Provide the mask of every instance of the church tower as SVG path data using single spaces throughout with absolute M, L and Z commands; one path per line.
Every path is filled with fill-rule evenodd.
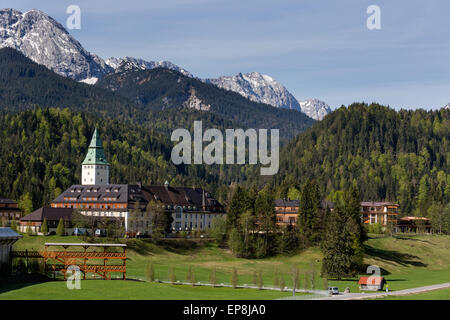
M 92 137 L 86 157 L 82 163 L 82 172 L 81 185 L 104 185 L 109 184 L 109 167 L 110 165 L 106 159 L 103 148 L 101 140 L 100 140 L 97 128 L 96 128 Z

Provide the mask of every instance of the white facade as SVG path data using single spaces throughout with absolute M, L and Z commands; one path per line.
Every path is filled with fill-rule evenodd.
M 172 226 L 172 230 L 177 231 L 205 230 L 211 228 L 214 218 L 225 215 L 221 213 L 201 212 L 195 212 L 189 211 L 185 212 L 179 205 L 172 214 L 173 220 Z
M 82 166 L 82 176 L 81 180 L 82 185 L 104 185 L 109 184 L 109 165 L 103 165 L 105 164 L 99 165 L 87 164 Z

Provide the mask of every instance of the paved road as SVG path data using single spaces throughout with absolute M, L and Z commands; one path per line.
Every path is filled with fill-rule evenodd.
M 356 293 L 342 294 L 330 297 L 317 298 L 313 300 L 357 300 L 371 298 L 377 298 L 389 296 L 397 296 L 421 293 L 429 291 L 441 289 L 450 288 L 450 283 L 444 283 L 442 284 L 433 285 L 427 286 L 414 288 L 395 291 L 387 293 L 386 292 L 366 293 Z

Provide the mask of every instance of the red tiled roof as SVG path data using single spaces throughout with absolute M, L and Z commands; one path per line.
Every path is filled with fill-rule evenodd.
M 379 285 L 383 283 L 384 281 L 384 277 L 371 277 L 360 277 L 358 284 L 360 285 L 364 284 L 365 285 Z M 369 279 L 370 278 L 370 282 L 369 284 Z

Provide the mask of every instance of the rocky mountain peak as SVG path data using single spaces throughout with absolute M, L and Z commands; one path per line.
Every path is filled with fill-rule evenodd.
M 224 89 L 236 92 L 253 101 L 268 104 L 277 107 L 297 110 L 300 111 L 300 105 L 293 95 L 282 85 L 269 76 L 256 72 L 252 72 L 244 74 L 240 73 L 234 76 L 222 76 L 216 79 L 205 79 L 205 83 L 210 83 Z
M 193 77 L 191 73 L 184 69 L 176 65 L 169 61 L 144 61 L 146 60 L 130 57 L 126 57 L 118 58 L 112 57 L 106 60 L 106 64 L 108 65 L 117 72 L 121 72 L 134 69 L 139 69 L 143 70 L 156 68 L 159 67 L 165 68 L 177 71 L 188 77 Z
M 302 101 L 300 102 L 301 110 L 304 113 L 310 117 L 316 120 L 322 120 L 326 115 L 332 111 L 329 105 L 324 102 L 317 99 L 307 99 L 309 100 Z
M 89 78 L 97 78 L 111 71 L 110 67 L 106 65 L 102 59 L 95 55 L 90 53 L 83 48 L 80 43 L 69 34 L 62 25 L 43 12 L 34 9 L 23 13 L 14 9 L 4 9 L 0 11 L 0 47 L 10 47 L 20 51 L 26 56 L 37 63 L 44 65 L 58 74 L 72 78 L 76 80 L 81 80 Z

